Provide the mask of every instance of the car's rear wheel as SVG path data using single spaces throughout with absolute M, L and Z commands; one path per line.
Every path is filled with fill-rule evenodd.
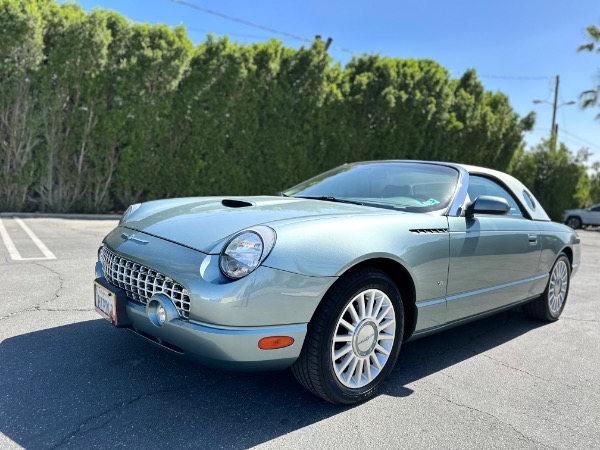
M 308 327 L 308 333 L 300 356 L 292 367 L 292 372 L 300 383 L 309 390 L 328 401 L 341 404 L 351 404 L 366 400 L 374 394 L 392 371 L 398 357 L 402 341 L 404 328 L 404 308 L 398 289 L 384 272 L 370 268 L 358 268 L 346 274 L 331 288 L 322 301 Z
M 581 220 L 579 217 L 575 216 L 569 216 L 566 221 L 566 225 L 567 225 L 573 229 L 577 229 L 581 228 L 582 224 Z
M 567 256 L 563 252 L 556 260 L 550 273 L 550 277 L 544 293 L 536 300 L 523 306 L 525 313 L 536 319 L 550 322 L 555 321 L 559 318 L 565 306 L 568 295 L 570 283 L 570 262 Z

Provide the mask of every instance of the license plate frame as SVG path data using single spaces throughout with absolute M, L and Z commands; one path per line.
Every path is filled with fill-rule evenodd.
M 94 280 L 94 305 L 96 312 L 115 326 L 118 326 L 117 303 L 117 297 L 116 293 Z

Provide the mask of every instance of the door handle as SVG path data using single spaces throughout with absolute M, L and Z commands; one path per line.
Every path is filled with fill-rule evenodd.
M 529 244 L 532 245 L 537 245 L 538 238 L 536 234 L 529 234 L 528 236 Z

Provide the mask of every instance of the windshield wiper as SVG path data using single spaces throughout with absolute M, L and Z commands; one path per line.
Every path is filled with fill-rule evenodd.
M 331 196 L 298 196 L 294 198 L 301 198 L 305 199 L 318 200 L 334 202 L 352 204 L 364 206 L 364 204 L 360 202 L 346 199 L 339 198 Z

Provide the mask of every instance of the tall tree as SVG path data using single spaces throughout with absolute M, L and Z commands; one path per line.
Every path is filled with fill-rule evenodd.
M 40 105 L 39 111 L 42 127 L 40 131 L 44 142 L 40 161 L 40 182 L 35 196 L 40 209 L 54 211 L 67 211 L 79 208 L 85 203 L 90 173 L 90 155 L 93 148 L 93 133 L 97 123 L 98 96 L 96 80 L 106 63 L 110 34 L 106 26 L 106 16 L 98 11 L 88 14 L 79 5 L 72 3 L 58 5 L 50 2 L 51 12 L 48 16 L 44 42 L 45 60 L 34 78 L 37 86 Z
M 600 202 L 600 162 L 595 162 L 592 166 L 592 172 L 590 175 L 590 203 L 596 204 Z
M 35 153 L 41 142 L 37 132 L 39 128 L 35 112 L 35 93 L 39 87 L 31 80 L 43 61 L 43 33 L 44 29 L 43 12 L 43 2 L 11 0 L 1 0 L 0 5 L 0 28 L 1 32 L 0 45 L 0 210 L 20 210 L 24 208 L 35 177 Z
M 581 107 L 585 109 L 593 107 L 599 104 L 600 100 L 600 69 L 595 76 L 598 83 L 596 87 L 582 92 L 580 96 Z M 589 40 L 589 42 L 580 46 L 577 51 L 593 52 L 594 53 L 600 54 L 600 27 L 591 24 L 586 30 Z M 600 113 L 595 117 L 600 120 Z
M 125 119 L 127 134 L 127 143 L 120 155 L 120 161 L 115 174 L 115 194 L 123 202 L 122 206 L 139 201 L 144 198 L 153 198 L 179 195 L 180 190 L 175 187 L 180 175 L 178 169 L 186 164 L 185 160 L 177 158 L 178 141 L 171 139 L 173 132 L 178 133 L 179 124 L 169 119 L 172 115 L 173 96 L 188 66 L 192 46 L 182 26 L 171 28 L 165 25 L 132 24 L 128 46 L 121 64 L 125 69 L 119 82 L 123 83 L 123 95 L 120 99 L 128 112 Z M 160 176 L 160 181 L 154 181 Z
M 527 152 L 521 152 L 513 159 L 511 173 L 529 187 L 549 215 L 554 220 L 560 220 L 562 212 L 568 208 L 581 207 L 589 203 L 590 195 L 590 185 L 587 173 L 588 168 L 585 163 L 589 155 L 588 151 L 584 148 L 575 154 L 568 149 L 563 142 L 555 149 L 549 140 L 545 140 Z

